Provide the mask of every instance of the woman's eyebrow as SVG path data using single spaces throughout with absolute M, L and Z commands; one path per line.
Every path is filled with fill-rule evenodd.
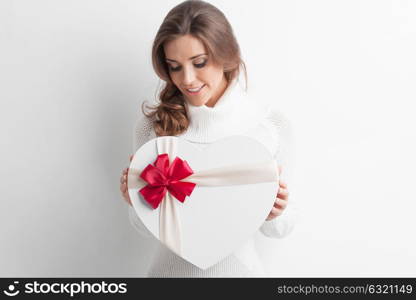
M 199 54 L 191 57 L 188 59 L 191 60 L 198 57 L 204 55 L 208 55 L 205 53 L 201 53 L 203 54 Z M 166 58 L 166 61 L 177 62 L 177 61 L 170 59 Z

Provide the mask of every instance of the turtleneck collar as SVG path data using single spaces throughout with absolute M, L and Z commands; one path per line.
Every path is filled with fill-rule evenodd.
M 195 106 L 188 103 L 185 104 L 190 123 L 188 129 L 178 136 L 192 142 L 203 143 L 210 143 L 220 138 L 230 135 L 236 135 L 241 134 L 255 122 L 259 116 L 259 112 L 248 99 L 248 95 L 244 90 L 237 78 L 232 81 L 213 107 L 209 107 L 205 105 L 199 106 Z

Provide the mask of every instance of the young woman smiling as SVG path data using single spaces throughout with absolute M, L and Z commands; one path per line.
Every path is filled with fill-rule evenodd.
M 157 32 L 152 49 L 152 62 L 156 74 L 166 83 L 159 95 L 159 103 L 148 112 L 138 118 L 134 133 L 134 152 L 147 141 L 158 136 L 178 136 L 192 143 L 206 145 L 224 137 L 237 134 L 253 137 L 264 144 L 273 153 L 281 171 L 287 169 L 290 144 L 290 125 L 281 113 L 267 106 L 263 106 L 250 99 L 247 92 L 239 86 L 239 75 L 243 70 L 247 81 L 245 64 L 241 58 L 240 50 L 231 26 L 222 12 L 212 5 L 203 1 L 191 0 L 179 4 L 168 13 Z M 200 269 L 178 256 L 160 243 L 148 273 L 149 277 L 250 277 L 267 276 L 255 248 L 255 241 L 253 237 L 239 249 L 215 265 L 205 270 Z M 280 188 L 274 204 L 259 231 L 265 236 L 275 238 L 284 237 L 292 231 L 294 224 L 293 213 L 288 205 L 288 185 L 280 180 Z M 129 204 L 129 217 L 136 230 L 146 236 L 151 236 L 132 208 L 126 185 L 126 180 L 128 169 L 124 169 L 121 178 L 120 189 L 124 198 Z

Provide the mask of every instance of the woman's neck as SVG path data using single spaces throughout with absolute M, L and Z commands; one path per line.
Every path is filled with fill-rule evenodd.
M 210 99 L 208 101 L 205 105 L 208 107 L 214 107 L 217 102 L 219 99 L 224 93 L 229 85 L 227 80 L 226 80 L 225 76 L 223 76 L 221 81 L 220 86 L 217 90 L 216 94 Z
M 203 143 L 210 143 L 220 138 L 231 135 L 243 134 L 249 127 L 253 126 L 256 121 L 258 113 L 257 106 L 250 102 L 247 94 L 237 80 L 233 80 L 219 98 L 213 107 L 209 107 L 205 105 L 200 106 L 196 106 L 186 103 L 187 116 L 189 120 L 189 125 L 186 131 L 178 136 L 192 142 Z

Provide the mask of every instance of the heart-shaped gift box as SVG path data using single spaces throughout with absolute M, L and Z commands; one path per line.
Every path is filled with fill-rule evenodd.
M 178 255 L 201 269 L 205 269 L 215 264 L 238 248 L 256 232 L 265 220 L 273 205 L 279 188 L 277 164 L 266 147 L 255 139 L 244 136 L 233 136 L 221 139 L 208 145 L 196 145 L 178 137 L 166 136 L 152 139 L 137 150 L 130 164 L 127 182 L 129 195 L 136 213 L 148 230 L 159 240 Z

